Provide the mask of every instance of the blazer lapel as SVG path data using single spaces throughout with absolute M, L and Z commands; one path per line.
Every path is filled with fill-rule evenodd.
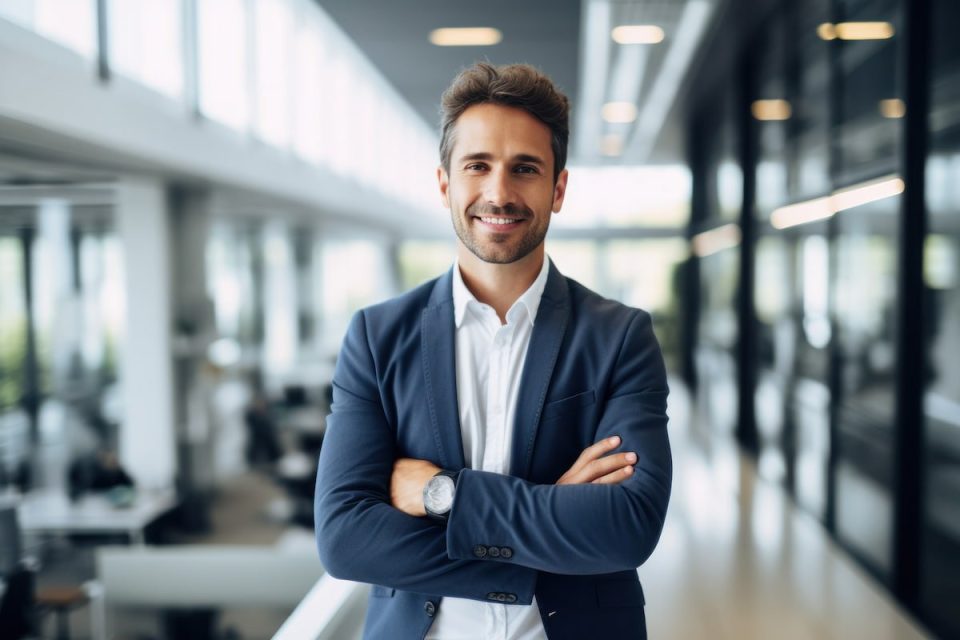
M 421 324 L 421 348 L 426 396 L 435 443 L 438 451 L 440 463 L 443 468 L 456 471 L 465 467 L 459 414 L 456 375 L 456 352 L 451 270 L 439 278 L 434 287 L 429 304 L 422 313 Z
M 511 465 L 511 475 L 522 478 L 527 478 L 530 466 L 541 413 L 569 319 L 569 293 L 566 281 L 551 261 L 548 279 L 541 299 L 527 352 L 518 395 L 512 444 Z

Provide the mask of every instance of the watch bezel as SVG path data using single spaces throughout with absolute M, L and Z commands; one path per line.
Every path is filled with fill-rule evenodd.
M 446 470 L 442 470 L 429 479 L 424 487 L 423 494 L 423 502 L 425 511 L 428 517 L 438 521 L 446 522 L 450 513 L 455 495 L 457 480 L 457 474 Z M 447 508 L 441 511 L 431 508 L 431 494 L 438 489 L 437 485 L 441 483 L 451 487 L 450 492 L 450 503 Z

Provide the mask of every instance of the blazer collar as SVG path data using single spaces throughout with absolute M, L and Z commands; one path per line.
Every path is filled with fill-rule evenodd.
M 549 273 L 534 325 L 521 378 L 516 408 L 512 442 L 510 471 L 511 475 L 526 479 L 529 473 L 540 417 L 569 320 L 570 314 L 569 288 L 566 279 L 551 261 Z
M 434 439 L 438 452 L 440 465 L 445 469 L 456 471 L 465 467 L 458 404 L 458 395 L 456 379 L 456 349 L 452 281 L 453 273 L 452 268 L 436 280 L 427 307 L 423 310 L 421 320 L 421 349 L 424 385 Z

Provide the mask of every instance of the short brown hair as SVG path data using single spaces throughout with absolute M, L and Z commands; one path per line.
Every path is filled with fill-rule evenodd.
M 523 109 L 544 123 L 551 130 L 551 145 L 554 157 L 554 181 L 565 167 L 569 134 L 569 100 L 553 83 L 547 76 L 532 66 L 525 64 L 514 64 L 497 66 L 482 61 L 461 72 L 443 94 L 441 100 L 441 129 L 440 156 L 443 167 L 449 172 L 452 148 L 454 144 L 455 122 L 468 107 L 478 104 L 490 103 Z

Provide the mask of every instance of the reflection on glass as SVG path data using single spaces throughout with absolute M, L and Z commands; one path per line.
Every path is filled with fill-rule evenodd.
M 882 574 L 889 575 L 892 559 L 893 426 L 895 419 L 895 314 L 897 270 L 897 228 L 895 223 L 901 198 L 893 197 L 842 212 L 837 217 L 839 233 L 834 247 L 836 266 L 833 294 L 840 362 L 840 406 L 837 413 L 836 524 L 838 537 Z
M 837 7 L 843 21 L 889 22 L 895 26 L 895 35 L 890 39 L 849 41 L 837 39 L 829 44 L 838 49 L 841 78 L 839 85 L 839 126 L 836 130 L 839 154 L 839 170 L 842 182 L 849 183 L 895 171 L 903 121 L 884 117 L 879 105 L 884 100 L 901 98 L 897 69 L 897 58 L 901 40 L 899 0 L 874 0 L 870 2 L 859 0 L 839 0 Z
M 755 412 L 759 441 L 758 471 L 762 477 L 781 482 L 786 477 L 788 461 L 785 452 L 785 418 L 786 394 L 793 366 L 792 319 L 790 315 L 790 293 L 793 289 L 789 244 L 782 235 L 760 237 L 757 244 L 754 299 L 757 318 L 756 350 L 757 354 L 757 385 L 754 397 Z

